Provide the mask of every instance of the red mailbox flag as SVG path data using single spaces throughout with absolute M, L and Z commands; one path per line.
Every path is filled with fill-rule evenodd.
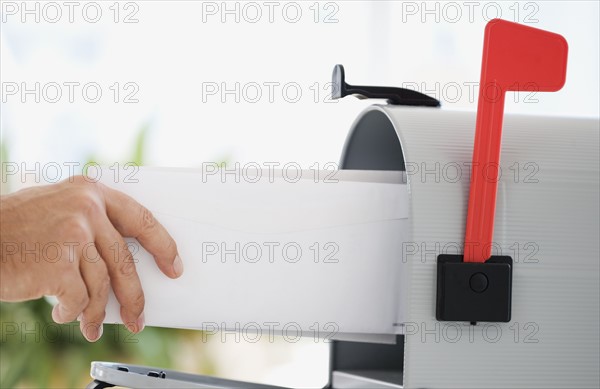
M 506 91 L 559 91 L 565 83 L 568 47 L 566 40 L 560 35 L 542 30 L 494 18 L 486 25 L 485 33 L 473 159 L 465 239 L 464 262 L 485 262 L 491 255 L 501 143 L 501 137 L 505 95 Z

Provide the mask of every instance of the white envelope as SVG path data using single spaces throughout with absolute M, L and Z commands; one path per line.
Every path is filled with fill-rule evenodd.
M 169 279 L 158 270 L 152 257 L 132 239 L 134 256 L 146 299 L 145 313 L 146 325 L 213 330 L 269 331 L 327 337 L 349 334 L 394 334 L 397 330 L 393 323 L 402 322 L 399 291 L 402 242 L 407 239 L 408 197 L 407 186 L 398 172 L 328 172 L 302 171 L 300 179 L 296 172 L 260 171 L 223 174 L 206 170 L 142 168 L 127 180 L 123 170 L 116 180 L 115 172 L 103 169 L 100 181 L 131 196 L 151 210 L 176 240 L 185 271 L 178 280 Z M 120 323 L 119 306 L 112 295 L 107 310 L 106 322 Z

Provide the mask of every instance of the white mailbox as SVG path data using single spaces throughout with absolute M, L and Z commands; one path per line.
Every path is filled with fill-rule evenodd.
M 382 331 L 361 331 L 353 316 L 341 316 L 344 326 L 332 344 L 329 388 L 461 388 L 600 387 L 600 340 L 599 331 L 600 301 L 599 120 L 545 116 L 505 115 L 500 163 L 484 165 L 473 171 L 473 148 L 477 117 L 476 113 L 445 111 L 436 100 L 413 91 L 395 88 L 354 86 L 345 83 L 343 67 L 337 65 L 333 74 L 334 96 L 357 95 L 364 98 L 386 98 L 389 104 L 369 106 L 354 122 L 343 150 L 340 167 L 344 170 L 386 171 L 401 172 L 407 212 L 398 234 L 379 234 L 379 238 L 369 237 L 370 243 L 396 241 L 394 255 L 383 258 L 363 258 L 358 261 L 389 266 L 394 288 L 384 281 L 381 301 L 357 302 L 358 309 L 372 305 L 395 310 L 383 327 L 374 319 L 372 327 Z M 114 384 L 136 387 L 247 387 L 251 384 L 188 375 L 146 367 L 96 362 L 92 366 L 93 387 Z M 492 238 L 488 248 L 492 256 L 486 261 L 462 261 L 465 245 L 472 175 L 475 171 L 497 186 Z M 355 283 L 356 291 L 376 290 L 378 273 L 357 266 L 356 274 L 344 274 L 351 279 L 366 279 Z M 525 36 L 538 30 L 507 25 L 496 21 L 491 24 Z M 321 280 L 311 286 L 325 290 L 326 282 Z M 540 90 L 555 90 L 557 85 L 545 85 Z
M 407 264 L 401 276 L 405 323 L 399 323 L 404 330 L 403 385 L 408 388 L 595 387 L 599 385 L 599 342 L 598 320 L 600 303 L 599 266 L 599 123 L 597 119 L 583 119 L 511 115 L 505 116 L 502 155 L 499 178 L 493 253 L 513 257 L 511 321 L 507 322 L 470 323 L 436 321 L 437 264 L 438 254 L 462 254 L 467 210 L 475 115 L 432 108 L 412 108 L 390 105 L 374 105 L 361 114 L 351 130 L 342 159 L 342 167 L 350 169 L 406 170 L 410 197 L 410 238 L 398 258 Z M 348 370 L 378 369 L 365 358 L 365 369 L 355 364 L 360 356 L 360 346 L 338 345 L 340 353 L 357 351 L 353 361 L 340 360 L 339 371 L 333 371 L 333 382 L 348 380 Z

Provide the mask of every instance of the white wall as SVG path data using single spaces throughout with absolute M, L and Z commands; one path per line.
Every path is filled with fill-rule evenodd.
M 281 15 L 285 2 L 275 8 L 273 23 L 269 23 L 266 5 L 258 1 L 263 14 L 260 22 L 250 23 L 252 9 L 239 2 L 240 20 L 237 24 L 231 14 L 223 24 L 218 15 L 203 15 L 203 5 L 198 2 L 137 1 L 137 24 L 114 23 L 110 3 L 100 2 L 103 16 L 96 24 L 85 22 L 78 7 L 74 13 L 74 23 L 69 23 L 64 6 L 62 20 L 55 24 L 46 21 L 43 14 L 37 24 L 29 14 L 24 24 L 19 15 L 3 14 L 1 55 L 2 82 L 26 82 L 29 88 L 38 80 L 42 87 L 50 82 L 98 82 L 104 95 L 98 104 L 87 103 L 77 92 L 74 104 L 66 101 L 67 86 L 62 88 L 63 97 L 60 103 L 33 102 L 33 95 L 26 96 L 28 103 L 22 105 L 20 95 L 2 97 L 8 101 L 2 104 L 2 137 L 11 147 L 11 159 L 22 161 L 80 161 L 93 155 L 107 162 L 127 159 L 138 129 L 147 122 L 151 126 L 147 152 L 150 165 L 197 166 L 203 161 L 227 158 L 231 161 L 296 161 L 310 166 L 314 162 L 337 161 L 348 127 L 363 106 L 372 103 L 350 99 L 326 105 L 327 86 L 334 63 L 344 63 L 350 83 L 417 86 L 442 100 L 446 109 L 476 109 L 476 88 L 470 91 L 467 83 L 478 82 L 485 13 L 491 18 L 499 7 L 504 18 L 562 33 L 570 43 L 568 82 L 562 92 L 535 95 L 536 103 L 508 103 L 507 112 L 522 112 L 598 116 L 598 35 L 598 2 L 496 2 L 488 3 L 450 2 L 333 2 L 319 5 L 321 18 L 335 10 L 336 23 L 314 22 L 313 2 L 297 2 L 303 13 L 299 23 L 287 23 Z M 248 86 L 248 98 L 255 97 L 251 83 L 260 83 L 263 95 L 259 103 L 235 102 L 233 96 L 208 96 L 203 104 L 202 84 L 223 82 L 232 89 L 237 81 L 241 87 Z M 122 90 L 126 82 L 137 83 L 139 104 L 114 103 L 110 85 L 121 82 L 121 100 L 130 89 Z M 284 98 L 281 86 L 294 82 L 301 87 L 302 97 L 298 103 L 287 103 L 296 95 L 293 87 Z M 268 82 L 279 83 L 272 103 L 268 102 Z M 134 9 L 121 9 L 120 20 Z M 316 104 L 312 85 L 319 87 Z M 457 9 L 463 14 L 455 24 Z M 435 14 L 424 12 L 437 9 Z

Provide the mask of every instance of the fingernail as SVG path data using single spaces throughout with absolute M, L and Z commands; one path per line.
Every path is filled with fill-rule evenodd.
M 138 332 L 136 323 L 132 322 L 126 322 L 128 323 L 124 323 L 129 332 L 133 333 L 137 333 Z
M 183 263 L 179 255 L 177 255 L 173 263 L 173 270 L 177 277 L 181 276 L 183 272 Z
M 59 324 L 61 323 L 59 311 L 59 304 L 58 304 L 53 307 L 51 316 L 54 321 L 55 322 Z
M 145 325 L 145 316 L 143 312 L 139 317 L 136 322 L 137 330 L 136 332 L 140 332 L 144 329 Z
M 128 331 L 135 334 L 136 333 L 140 331 L 140 326 L 139 328 L 138 321 L 139 323 L 141 317 L 143 317 L 143 313 L 137 318 L 139 319 L 135 319 L 131 312 L 127 311 L 122 305 L 121 307 L 121 317 L 123 321 L 123 325 L 127 328 Z
M 97 341 L 101 336 L 103 331 L 102 325 L 98 325 L 87 325 L 83 333 L 84 336 L 88 341 L 93 342 Z
M 52 312 L 52 317 L 54 321 L 58 324 L 63 324 L 67 322 L 61 317 L 63 317 L 61 313 L 62 309 L 61 305 L 59 304 L 58 304 L 54 306 Z

